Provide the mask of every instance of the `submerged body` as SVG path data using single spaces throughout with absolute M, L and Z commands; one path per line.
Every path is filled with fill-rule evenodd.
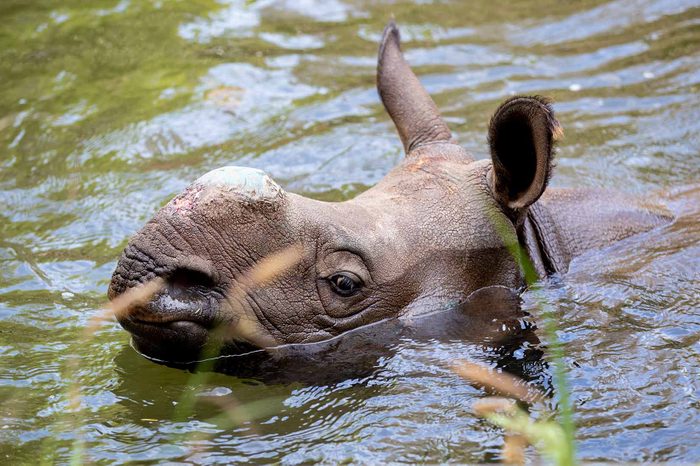
M 147 304 L 138 306 L 120 320 L 142 352 L 167 361 L 193 361 L 212 340 L 223 352 L 236 353 L 259 347 L 326 340 L 356 328 L 391 317 L 406 317 L 463 301 L 477 290 L 495 285 L 518 289 L 525 284 L 524 268 L 529 261 L 540 276 L 565 272 L 572 257 L 670 221 L 672 217 L 661 207 L 617 194 L 583 190 L 546 189 L 552 168 L 553 145 L 561 130 L 547 101 L 538 97 L 515 97 L 502 104 L 488 125 L 491 160 L 474 161 L 462 147 L 456 144 L 433 102 L 402 57 L 396 26 L 388 25 L 380 46 L 377 84 L 382 101 L 396 125 L 407 154 L 405 159 L 375 186 L 350 201 L 326 203 L 285 192 L 261 171 L 230 166 L 208 173 L 170 202 L 131 240 L 117 266 L 108 292 L 111 299 L 158 276 L 167 284 Z M 252 273 L 258 265 L 281 251 L 294 251 L 295 257 L 270 274 Z

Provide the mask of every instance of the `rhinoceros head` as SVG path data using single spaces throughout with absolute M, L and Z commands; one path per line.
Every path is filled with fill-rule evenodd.
M 194 361 L 206 343 L 215 339 L 226 352 L 240 352 L 252 347 L 319 341 L 382 319 L 459 303 L 475 290 L 491 285 L 522 286 L 521 266 L 512 248 L 527 208 L 539 198 L 546 186 L 550 171 L 554 136 L 559 127 L 547 102 L 538 97 L 514 97 L 502 104 L 491 119 L 488 135 L 492 160 L 475 161 L 455 141 L 433 102 L 402 56 L 397 27 L 392 23 L 385 29 L 379 52 L 377 84 L 383 104 L 396 125 L 407 157 L 375 186 L 349 201 L 321 202 L 286 192 L 261 170 L 227 166 L 205 174 L 165 206 L 130 241 L 118 263 L 109 288 L 110 300 L 157 277 L 165 285 L 146 302 L 118 318 L 131 333 L 138 349 L 154 357 L 171 361 Z

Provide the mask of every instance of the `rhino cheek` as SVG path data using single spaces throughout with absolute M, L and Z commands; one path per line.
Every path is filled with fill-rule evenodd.
M 258 318 L 252 308 L 248 303 L 246 297 L 234 290 L 226 295 L 222 302 L 220 309 L 219 318 L 220 323 L 213 333 L 219 337 L 221 346 L 225 348 L 232 345 L 236 345 L 242 342 L 259 348 L 276 346 L 279 342 Z
M 307 287 L 308 282 L 313 284 L 315 279 L 310 273 L 306 274 L 304 270 L 315 269 L 306 265 L 300 264 L 299 268 L 281 276 L 275 283 L 253 290 L 247 295 L 242 307 L 249 318 L 249 322 L 254 322 L 258 324 L 258 335 L 267 335 L 278 344 L 299 343 L 305 343 L 323 340 L 332 336 L 319 321 L 318 317 L 325 314 L 318 295 Z

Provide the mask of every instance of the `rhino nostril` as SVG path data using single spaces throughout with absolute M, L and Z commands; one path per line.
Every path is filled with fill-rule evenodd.
M 194 291 L 205 292 L 214 288 L 216 284 L 213 278 L 208 274 L 200 270 L 197 270 L 184 267 L 179 267 L 169 274 L 167 281 L 172 292 L 176 294 L 183 293 L 188 293 Z

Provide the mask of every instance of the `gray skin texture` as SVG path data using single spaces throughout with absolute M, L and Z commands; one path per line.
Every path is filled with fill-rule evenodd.
M 228 354 L 288 343 L 317 342 L 386 318 L 409 316 L 461 303 L 475 291 L 493 284 L 517 289 L 524 285 L 523 262 L 529 260 L 539 276 L 565 272 L 572 257 L 670 221 L 670 216 L 660 208 L 620 194 L 564 189 L 545 189 L 552 170 L 553 145 L 561 130 L 548 102 L 540 97 L 513 97 L 502 104 L 491 119 L 488 136 L 492 159 L 476 161 L 455 141 L 435 105 L 402 56 L 397 27 L 391 22 L 385 29 L 378 56 L 377 87 L 384 106 L 395 123 L 407 157 L 372 188 L 351 200 L 336 203 L 322 202 L 285 192 L 261 171 L 226 166 L 200 178 L 158 212 L 131 240 L 117 264 L 108 292 L 110 299 L 159 276 L 167 285 L 150 300 L 119 320 L 132 333 L 135 346 L 148 355 L 170 361 L 194 361 L 207 341 L 216 341 Z M 262 259 L 294 246 L 301 248 L 300 259 L 263 283 L 250 285 L 245 278 Z M 214 332 L 221 327 L 242 331 Z

